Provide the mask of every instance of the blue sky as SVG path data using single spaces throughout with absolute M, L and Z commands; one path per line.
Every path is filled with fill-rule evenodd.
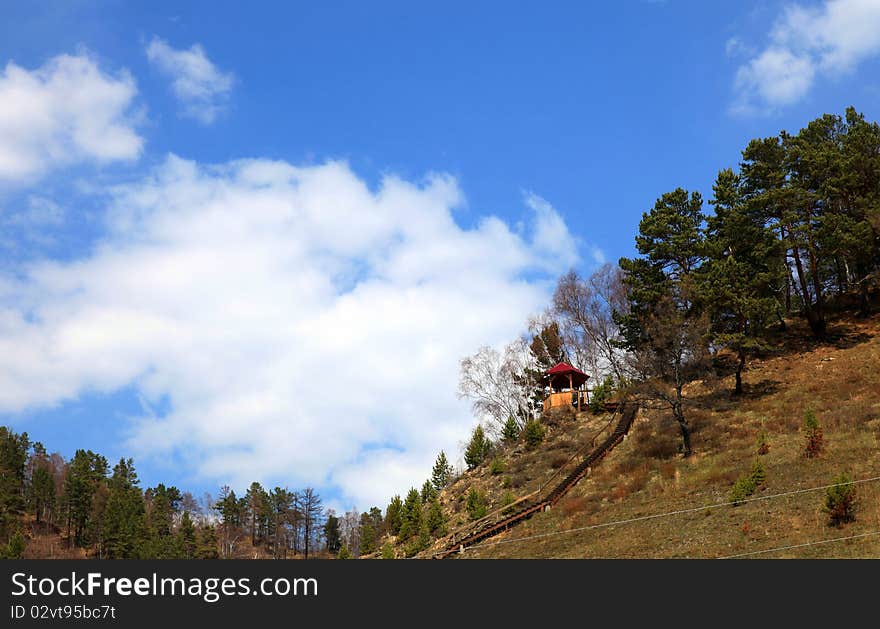
M 681 185 L 709 196 L 716 171 L 734 165 L 748 139 L 800 128 L 813 117 L 854 105 L 871 119 L 880 118 L 880 2 L 873 0 L 723 3 L 633 0 L 615 3 L 441 3 L 430 7 L 401 2 L 250 3 L 6 2 L 0 14 L 0 200 L 2 236 L 0 408 L 8 422 L 68 456 L 79 446 L 117 456 L 133 454 L 144 483 L 173 482 L 197 492 L 257 478 L 271 484 L 316 485 L 335 506 L 367 508 L 424 477 L 440 447 L 456 453 L 474 419 L 455 394 L 458 359 L 485 343 L 498 348 L 524 330 L 525 319 L 544 305 L 554 278 L 572 265 L 587 273 L 601 260 L 630 255 L 639 218 L 660 194 Z

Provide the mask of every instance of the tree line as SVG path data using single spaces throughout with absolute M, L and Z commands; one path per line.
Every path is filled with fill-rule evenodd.
M 95 558 L 208 559 L 242 556 L 264 550 L 270 557 L 281 558 L 299 555 L 305 558 L 327 548 L 326 521 L 336 518 L 323 508 L 321 496 L 311 487 L 296 492 L 279 486 L 267 491 L 255 481 L 240 499 L 227 485 L 215 496 L 207 494 L 199 501 L 190 493 L 162 483 L 142 490 L 132 459 L 122 458 L 111 468 L 106 458 L 90 450 L 78 450 L 68 462 L 59 453 L 48 454 L 42 443 L 31 441 L 27 433 L 17 433 L 8 427 L 0 427 L 0 555 L 11 558 L 21 556 L 26 546 L 26 529 L 36 534 L 58 532 L 70 548 L 82 548 Z

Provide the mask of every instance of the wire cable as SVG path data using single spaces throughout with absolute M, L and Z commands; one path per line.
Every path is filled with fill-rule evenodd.
M 794 490 L 763 496 L 747 498 L 740 501 L 731 501 L 706 505 L 667 512 L 602 523 L 558 531 L 553 531 L 545 533 L 511 539 L 480 543 L 463 547 L 464 551 L 481 548 L 545 538 L 554 536 L 591 530 L 673 516 L 702 511 L 706 509 L 737 505 L 773 499 L 823 490 L 836 486 L 853 485 L 880 481 L 880 475 L 875 477 Z
M 755 551 L 720 557 L 717 559 L 734 559 L 786 550 L 794 549 L 842 541 L 863 538 L 880 535 L 879 531 L 865 533 L 842 537 L 828 539 L 768 549 Z

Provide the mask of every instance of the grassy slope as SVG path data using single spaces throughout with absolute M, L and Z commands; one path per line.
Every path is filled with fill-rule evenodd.
M 745 376 L 747 392 L 740 400 L 731 398 L 732 377 L 691 385 L 688 392 L 693 404 L 687 413 L 693 425 L 696 455 L 684 461 L 677 453 L 678 431 L 664 411 L 642 410 L 628 439 L 552 509 L 489 541 L 494 544 L 466 552 L 466 557 L 573 558 L 598 557 L 718 557 L 880 530 L 880 481 L 859 486 L 858 520 L 840 529 L 828 527 L 821 509 L 824 491 L 755 502 L 734 507 L 710 507 L 726 501 L 736 476 L 747 473 L 756 458 L 756 437 L 762 426 L 769 436 L 770 452 L 760 457 L 767 471 L 767 483 L 757 496 L 828 484 L 839 472 L 846 471 L 855 479 L 880 476 L 880 316 L 867 321 L 843 319 L 830 325 L 831 339 L 826 345 L 812 342 L 798 323 L 779 339 L 782 349 L 774 355 L 752 361 Z M 608 419 L 584 416 L 554 428 L 547 445 L 532 453 L 507 453 L 504 457 L 509 474 L 491 475 L 485 466 L 466 475 L 444 493 L 445 503 L 458 511 L 453 522 L 463 522 L 461 495 L 475 482 L 499 505 L 505 475 L 523 482 L 512 490 L 520 497 L 551 473 L 551 464 L 578 447 L 582 436 Z M 771 553 L 760 557 L 880 557 L 880 535 L 868 538 Z M 817 460 L 802 457 L 804 438 L 801 427 L 806 408 L 813 408 L 825 433 L 825 451 Z M 609 527 L 521 541 L 525 537 L 705 505 L 696 512 Z

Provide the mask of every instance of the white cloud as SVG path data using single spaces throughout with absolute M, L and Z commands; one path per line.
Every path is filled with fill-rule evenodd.
M 203 124 L 210 125 L 225 108 L 234 82 L 234 76 L 230 73 L 221 72 L 208 58 L 202 46 L 196 44 L 188 49 L 175 49 L 162 39 L 154 37 L 146 48 L 147 58 L 165 75 L 171 79 L 173 92 L 182 105 L 182 115 L 195 119 Z
M 574 238 L 569 231 L 562 218 L 553 206 L 545 199 L 532 192 L 526 191 L 523 195 L 525 204 L 535 212 L 535 224 L 532 228 L 534 244 L 537 249 L 546 253 L 546 258 L 549 263 L 567 268 L 574 266 L 579 260 L 576 243 Z
M 128 447 L 139 457 L 181 452 L 203 478 L 243 485 L 253 479 L 340 487 L 344 504 L 377 505 L 427 476 L 439 448 L 454 457 L 472 422 L 467 403 L 456 398 L 459 359 L 483 344 L 499 345 L 518 335 L 528 315 L 544 307 L 554 278 L 573 260 L 573 240 L 555 210 L 533 199 L 534 219 L 530 234 L 515 233 L 498 217 L 486 216 L 473 229 L 462 229 L 451 214 L 464 200 L 454 179 L 436 174 L 418 185 L 389 175 L 374 191 L 339 161 L 304 168 L 260 159 L 206 167 L 173 156 L 143 182 L 115 189 L 107 236 L 90 257 L 69 263 L 45 262 L 29 267 L 21 278 L 0 278 L 0 412 L 57 404 L 86 391 L 110 392 L 132 383 L 149 405 L 168 400 L 172 410 L 162 418 L 147 412 L 134 422 Z
M 85 161 L 101 163 L 138 158 L 142 150 L 143 140 L 136 132 L 130 108 L 137 91 L 134 81 L 127 73 L 111 76 L 101 71 L 95 61 L 85 54 L 56 56 L 37 70 L 29 71 L 10 61 L 0 74 L 0 181 L 28 180 L 40 175 L 52 168 Z
M 861 62 L 880 53 L 880 2 L 876 0 L 827 0 L 819 6 L 809 7 L 796 4 L 787 7 L 770 32 L 769 41 L 766 47 L 738 69 L 735 81 L 736 98 L 733 107 L 734 111 L 747 112 L 776 109 L 796 102 L 806 95 L 819 77 L 829 77 L 853 71 Z

